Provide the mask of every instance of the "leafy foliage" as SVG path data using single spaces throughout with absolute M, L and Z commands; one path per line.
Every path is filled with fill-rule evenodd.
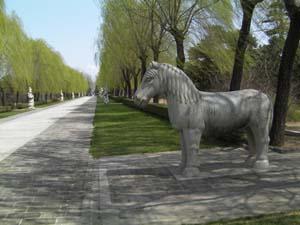
M 45 94 L 50 94 L 60 93 L 61 90 L 66 93 L 77 92 L 86 92 L 88 88 L 88 84 L 87 80 L 83 74 L 71 68 L 64 63 L 62 57 L 43 40 L 34 40 L 27 36 L 22 27 L 22 23 L 15 13 L 8 15 L 4 9 L 4 1 L 2 0 L 0 2 L 0 82 L 1 98 L 4 99 L 7 94 L 26 94 L 29 87 L 33 88 L 34 93 Z M 2 99 L 2 105 L 4 103 Z

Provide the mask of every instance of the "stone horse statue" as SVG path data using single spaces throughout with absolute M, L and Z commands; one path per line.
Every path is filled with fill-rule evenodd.
M 257 169 L 266 169 L 269 165 L 268 157 L 269 133 L 272 121 L 273 111 L 272 103 L 266 94 L 258 91 L 250 89 L 238 91 L 226 92 L 203 92 L 198 90 L 186 74 L 181 70 L 171 65 L 152 62 L 148 68 L 142 80 L 141 86 L 136 92 L 134 97 L 135 103 L 141 107 L 145 107 L 153 96 L 160 95 L 166 97 L 168 104 L 168 109 L 169 119 L 172 125 L 175 129 L 179 130 L 182 150 L 180 167 L 184 176 L 195 176 L 199 173 L 197 159 L 197 154 L 199 147 L 201 137 L 203 134 L 222 133 L 242 128 L 246 128 L 249 150 L 249 155 L 246 161 L 247 165 L 251 166 Z

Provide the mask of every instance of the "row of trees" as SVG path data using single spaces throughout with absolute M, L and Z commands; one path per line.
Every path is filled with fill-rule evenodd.
M 46 100 L 51 98 L 61 91 L 67 93 L 76 92 L 85 93 L 88 88 L 88 82 L 86 77 L 81 73 L 71 68 L 65 64 L 60 54 L 53 49 L 42 39 L 35 40 L 27 36 L 22 27 L 20 20 L 15 13 L 8 15 L 5 11 L 4 0 L 0 0 L 0 86 L 0 92 L 2 105 L 16 103 L 21 100 L 28 91 L 28 87 L 32 87 L 37 100 Z
M 300 73 L 298 69 L 300 65 L 300 58 L 297 53 L 300 33 L 300 4 L 298 0 L 194 0 L 108 0 L 101 4 L 103 20 L 98 42 L 99 47 L 98 56 L 100 67 L 97 86 L 106 86 L 116 91 L 123 90 L 126 96 L 131 97 L 133 91 L 135 91 L 146 69 L 146 65 L 152 60 L 175 64 L 189 75 L 201 90 L 237 90 L 241 88 L 256 88 L 268 93 L 275 100 L 274 120 L 271 135 L 271 144 L 281 146 L 284 142 L 284 128 L 291 89 L 295 98 L 299 100 L 300 92 L 296 87 L 300 87 Z M 263 35 L 267 41 L 261 41 Z

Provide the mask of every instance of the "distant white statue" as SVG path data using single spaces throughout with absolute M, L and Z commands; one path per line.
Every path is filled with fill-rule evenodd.
M 64 95 L 62 90 L 61 89 L 60 96 L 60 100 L 61 102 L 64 101 Z
M 28 96 L 28 107 L 30 110 L 35 109 L 34 102 L 34 96 L 32 92 L 32 88 L 30 86 L 29 89 L 27 96 Z
M 100 88 L 99 93 L 99 97 L 102 97 L 103 99 L 103 95 L 104 89 L 102 88 Z
M 181 168 L 184 175 L 193 176 L 199 174 L 197 156 L 199 144 L 202 134 L 209 134 L 224 133 L 241 128 L 245 128 L 247 135 L 249 146 L 249 155 L 246 161 L 247 164 L 257 169 L 266 169 L 269 165 L 268 155 L 267 154 L 269 146 L 269 133 L 272 121 L 273 111 L 272 102 L 268 96 L 259 91 L 251 89 L 228 92 L 205 92 L 197 90 L 190 78 L 181 70 L 171 65 L 152 62 L 144 75 L 141 86 L 135 94 L 135 103 L 144 108 L 147 105 L 150 99 L 157 95 L 163 95 L 167 98 L 169 119 L 173 127 L 179 131 L 180 135 L 182 149 Z
M 102 94 L 104 103 L 107 104 L 109 103 L 109 94 L 107 88 L 104 89 Z
M 75 99 L 75 95 L 73 91 L 72 94 L 72 99 Z

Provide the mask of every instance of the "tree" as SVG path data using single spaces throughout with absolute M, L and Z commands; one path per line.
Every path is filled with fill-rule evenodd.
M 219 4 L 223 4 L 227 1 L 220 2 L 217 0 L 192 0 L 194 1 L 186 0 L 156 0 L 155 2 L 157 6 L 155 8 L 155 12 L 160 22 L 165 28 L 173 37 L 175 41 L 176 45 L 177 56 L 176 58 L 177 68 L 184 69 L 185 60 L 185 55 L 184 42 L 191 27 L 193 21 L 197 15 L 199 25 L 209 18 L 217 18 L 218 14 L 223 15 L 221 9 L 217 7 L 218 10 L 213 10 L 213 6 L 219 2 Z M 223 7 L 223 11 L 226 11 L 226 7 Z
M 9 103 L 17 103 L 21 100 L 26 101 L 26 95 L 29 86 L 33 88 L 34 93 L 37 97 L 37 100 L 43 100 L 47 99 L 48 94 L 52 95 L 53 94 L 58 93 L 62 90 L 66 91 L 70 91 L 71 83 L 73 89 L 82 92 L 88 89 L 86 78 L 76 70 L 70 68 L 64 64 L 62 57 L 43 40 L 34 40 L 27 36 L 22 27 L 21 21 L 15 13 L 8 15 L 4 9 L 4 1 L 0 0 L 0 86 L 0 92 L 2 105 Z M 6 96 L 8 96 L 8 101 L 6 101 Z
M 138 1 L 132 0 L 119 0 L 122 4 L 122 6 L 128 20 L 132 37 L 133 38 L 136 49 L 137 58 L 141 61 L 141 81 L 146 70 L 147 64 L 147 60 L 149 56 L 149 46 L 150 40 L 152 36 L 151 24 L 151 20 L 144 16 L 140 16 L 139 14 L 148 14 L 147 8 L 144 4 L 140 4 Z M 136 78 L 133 74 L 131 73 L 132 76 Z
M 293 66 L 300 38 L 300 0 L 284 0 L 285 6 L 289 16 L 290 20 L 289 30 L 287 36 L 282 53 L 281 61 L 278 75 L 277 90 L 274 109 L 274 116 L 273 123 L 270 136 L 272 145 L 279 145 L 279 146 L 284 144 L 284 133 L 286 118 L 288 107 L 288 102 L 289 98 Z
M 104 21 L 99 39 L 99 46 L 102 46 L 99 50 L 100 72 L 97 81 L 98 87 L 103 86 L 112 88 L 117 87 L 119 88 L 124 86 L 127 96 L 131 98 L 132 92 L 132 81 L 136 91 L 138 83 L 139 68 L 143 68 L 146 69 L 146 64 L 147 52 L 145 52 L 148 48 L 143 41 L 143 32 L 141 31 L 143 23 L 139 24 L 132 11 L 134 7 L 129 4 L 134 4 L 134 2 L 127 2 L 124 0 L 120 1 L 116 0 L 107 2 L 106 3 L 103 8 Z M 141 61 L 142 66 L 138 66 L 138 61 Z
M 206 33 L 205 37 L 195 46 L 189 49 L 189 62 L 187 62 L 186 69 L 187 74 L 198 84 L 197 87 L 203 90 L 226 90 L 224 83 L 227 83 L 224 81 L 229 80 L 230 73 L 232 69 L 232 64 L 234 59 L 234 55 L 236 42 L 238 35 L 238 30 L 232 29 L 227 29 L 222 26 L 218 25 L 211 25 L 206 28 Z M 251 51 L 247 51 L 249 52 L 245 55 L 245 60 L 246 68 L 250 70 L 253 60 L 252 56 Z M 250 35 L 249 40 L 249 48 L 252 50 L 257 46 L 255 37 Z
M 230 85 L 230 91 L 239 90 L 240 88 L 243 74 L 243 70 L 245 54 L 247 47 L 248 43 L 248 39 L 251 25 L 252 17 L 255 7 L 258 3 L 262 2 L 264 0 L 240 0 L 243 12 L 243 16 L 242 25 L 240 31 L 239 37 L 236 48 L 234 63 L 232 74 L 232 77 Z
M 155 12 L 161 24 L 165 27 L 164 29 L 168 31 L 173 37 L 175 41 L 177 54 L 176 63 L 178 68 L 182 69 L 184 68 L 185 58 L 184 45 L 184 41 L 194 18 L 203 8 L 208 7 L 209 3 L 204 5 L 200 4 L 207 1 L 194 0 L 192 1 L 172 0 L 168 0 L 164 1 L 160 0 L 156 0 L 155 3 L 156 3 Z M 153 7 L 154 6 L 148 3 L 149 7 Z M 147 3 L 147 0 L 144 1 Z

